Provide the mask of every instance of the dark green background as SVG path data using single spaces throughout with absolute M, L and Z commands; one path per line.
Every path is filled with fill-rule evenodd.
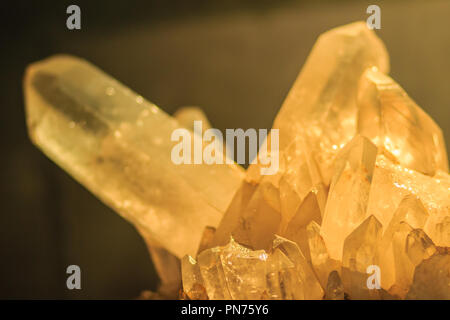
M 216 1 L 173 1 L 12 1 L 1 1 L 1 118 L 0 137 L 1 145 L 0 170 L 1 174 L 0 255 L 0 298 L 132 298 L 138 296 L 141 290 L 156 287 L 157 279 L 144 244 L 132 226 L 102 204 L 30 144 L 26 133 L 21 83 L 26 64 L 56 53 L 70 53 L 86 58 L 171 114 L 182 105 L 199 105 L 205 110 L 215 128 L 270 128 L 273 119 L 318 35 L 332 27 L 367 18 L 366 9 L 369 4 L 379 4 L 382 11 L 382 28 L 378 33 L 385 43 L 391 56 L 391 74 L 406 90 L 444 129 L 446 140 L 450 142 L 450 0 L 360 1 Z M 65 268 L 71 264 L 80 265 L 82 272 L 82 291 L 68 291 L 65 286 Z M 70 4 L 79 4 L 82 12 L 82 30 L 67 31 L 65 9 Z

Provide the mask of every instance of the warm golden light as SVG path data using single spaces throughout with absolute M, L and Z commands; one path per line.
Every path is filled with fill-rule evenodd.
M 197 108 L 185 108 L 172 117 L 85 61 L 70 56 L 56 56 L 29 66 L 25 81 L 27 120 L 31 139 L 48 156 L 103 201 L 135 225 L 146 241 L 162 280 L 161 296 L 175 290 L 182 280 L 181 298 L 193 299 L 450 299 L 450 180 L 447 155 L 441 128 L 388 76 L 389 58 L 382 41 L 361 21 L 327 31 L 319 37 L 274 122 L 273 129 L 279 129 L 279 169 L 274 175 L 262 175 L 259 169 L 263 164 L 251 164 L 246 173 L 237 164 L 174 164 L 170 157 L 174 142 L 169 138 L 176 128 L 191 128 L 194 120 L 208 121 Z

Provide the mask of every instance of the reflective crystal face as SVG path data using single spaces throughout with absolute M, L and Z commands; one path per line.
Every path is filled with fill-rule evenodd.
M 374 67 L 366 70 L 360 81 L 358 93 L 358 131 L 369 138 L 376 144 L 385 148 L 396 157 L 399 162 L 406 167 L 430 175 L 434 175 L 438 169 L 448 172 L 448 162 L 442 132 L 435 122 L 418 106 L 414 102 L 395 81 Z
M 450 299 L 450 180 L 447 155 L 441 129 L 388 75 L 390 59 L 381 41 L 362 21 L 330 30 L 319 37 L 274 122 L 273 128 L 280 130 L 279 170 L 273 175 L 260 175 L 260 164 L 251 164 L 246 173 L 237 165 L 176 165 L 171 160 L 171 133 L 178 128 L 192 129 L 194 120 L 202 120 L 204 130 L 211 125 L 199 108 L 184 107 L 172 117 L 85 61 L 69 56 L 56 56 L 31 65 L 27 70 L 24 84 L 28 127 L 31 139 L 42 151 L 108 205 L 134 224 L 146 241 L 162 283 L 160 293 L 183 291 L 181 297 L 194 299 Z M 193 144 L 199 138 L 189 130 Z
M 280 146 L 281 150 L 299 135 L 304 135 L 311 145 L 307 152 L 312 154 L 318 165 L 325 184 L 329 184 L 330 180 L 333 175 L 332 168 L 335 155 L 355 135 L 357 122 L 356 116 L 358 107 L 355 99 L 358 89 L 358 82 L 361 76 L 367 68 L 375 66 L 382 72 L 387 73 L 389 69 L 389 60 L 387 52 L 381 40 L 362 22 L 358 22 L 336 28 L 326 32 L 319 37 L 274 122 L 274 128 L 280 128 Z

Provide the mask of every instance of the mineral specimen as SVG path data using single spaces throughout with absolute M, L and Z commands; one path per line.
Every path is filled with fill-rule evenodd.
M 203 120 L 205 130 L 210 124 L 199 108 L 184 108 L 171 117 L 86 62 L 73 57 L 57 56 L 30 66 L 24 79 L 28 127 L 32 140 L 51 158 L 105 202 L 133 223 L 147 242 L 156 267 L 166 290 L 182 282 L 182 299 L 450 299 L 450 180 L 447 155 L 442 133 L 437 124 L 388 76 L 389 58 L 382 42 L 362 21 L 333 29 L 320 36 L 274 122 L 273 128 L 280 130 L 279 169 L 274 175 L 260 175 L 261 161 L 252 163 L 245 174 L 236 165 L 174 165 L 169 157 L 173 144 L 169 138 L 172 131 L 181 127 L 192 129 L 194 120 Z M 270 136 L 264 143 L 265 149 L 272 143 Z
M 187 254 L 195 254 L 203 228 L 208 225 L 217 225 L 226 209 L 236 188 L 242 179 L 241 168 L 231 165 L 175 165 L 171 160 L 171 132 L 181 126 L 175 119 L 90 64 L 78 58 L 67 56 L 56 56 L 31 65 L 27 70 L 25 81 L 25 90 L 27 121 L 31 139 L 52 159 L 106 203 L 134 224 L 148 242 L 162 246 L 180 258 Z

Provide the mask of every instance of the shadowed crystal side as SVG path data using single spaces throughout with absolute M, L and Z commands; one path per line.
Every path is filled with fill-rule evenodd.
M 329 274 L 327 282 L 325 299 L 330 300 L 344 300 L 345 295 L 344 294 L 344 288 L 340 277 L 338 272 L 335 270 Z
M 416 267 L 414 275 L 414 280 L 406 298 L 407 299 L 423 299 L 446 300 L 450 300 L 450 248 L 441 248 L 428 259 L 424 260 Z

